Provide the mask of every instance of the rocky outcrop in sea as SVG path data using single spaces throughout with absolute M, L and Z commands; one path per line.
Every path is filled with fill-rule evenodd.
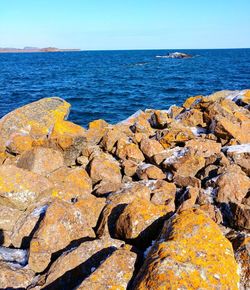
M 46 98 L 17 109 L 0 119 L 0 289 L 151 289 L 250 289 L 250 240 L 249 236 L 250 226 L 250 90 L 238 91 L 221 91 L 208 96 L 196 96 L 188 98 L 182 106 L 172 106 L 167 110 L 147 110 L 138 112 L 126 120 L 114 125 L 102 120 L 92 121 L 86 129 L 66 120 L 71 106 L 61 98 Z

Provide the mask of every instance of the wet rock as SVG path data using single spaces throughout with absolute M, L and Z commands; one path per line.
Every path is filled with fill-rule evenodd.
M 121 185 L 121 180 L 122 176 L 121 175 L 119 163 L 110 155 L 103 153 L 94 157 L 93 158 L 90 164 L 90 176 L 94 185 L 94 190 L 97 195 L 101 195 L 106 194 L 110 192 L 113 192 L 119 189 Z
M 56 199 L 48 208 L 44 218 L 39 226 L 38 230 L 35 233 L 30 245 L 29 267 L 36 272 L 42 272 L 47 267 L 50 262 L 52 254 L 67 247 L 72 241 L 80 239 L 84 237 L 94 237 L 94 233 L 87 221 L 85 216 L 81 213 L 81 208 L 78 207 L 77 203 L 71 204 Z
M 151 239 L 154 239 L 157 235 L 159 230 L 163 223 L 163 218 L 167 216 L 171 212 L 171 208 L 165 205 L 156 205 L 152 203 L 146 199 L 139 199 L 137 198 L 127 205 L 119 216 L 116 222 L 115 231 L 115 237 L 124 240 L 136 240 L 141 245 L 145 243 Z
M 11 112 L 5 116 L 0 120 L 0 138 L 6 146 L 13 141 L 11 140 L 17 135 L 25 136 L 28 135 L 35 139 L 42 138 L 46 138 L 46 136 L 50 135 L 52 129 L 56 122 L 62 121 L 68 116 L 69 112 L 70 105 L 62 99 L 58 98 L 45 98 L 22 107 L 15 110 Z
M 39 284 L 46 289 L 62 289 L 66 285 L 72 289 L 77 286 L 95 270 L 93 269 L 98 269 L 102 261 L 105 261 L 108 257 L 112 253 L 124 243 L 113 239 L 106 238 L 104 239 L 100 239 L 85 241 L 78 246 L 73 248 L 70 250 L 63 253 L 51 266 L 47 273 L 43 274 L 39 280 Z
M 18 268 L 13 265 L 4 262 L 0 262 L 0 270 L 1 268 L 0 275 L 0 287 L 3 289 L 27 289 L 27 288 L 31 283 L 35 275 L 35 273 L 31 270 L 26 268 Z
M 125 248 L 122 248 L 115 251 L 95 270 L 93 268 L 93 273 L 89 277 L 84 280 L 78 288 L 79 290 L 90 289 L 96 290 L 115 289 L 127 289 L 129 282 L 133 275 L 136 260 L 137 256 L 134 252 L 130 251 Z
M 139 179 L 146 179 L 144 180 L 152 179 L 162 179 L 166 178 L 166 176 L 162 171 L 161 169 L 154 165 L 150 164 L 146 164 L 144 163 L 139 165 L 136 172 Z
M 239 201 L 239 202 L 246 196 L 248 191 L 250 187 L 250 180 L 246 175 L 240 168 L 239 166 L 235 165 L 230 165 L 223 174 L 219 176 L 216 182 L 217 190 L 217 194 L 216 201 L 222 203 L 226 203 L 229 201 Z
M 16 167 L 12 165 L 2 165 L 0 168 L 0 204 L 8 206 L 22 210 L 25 210 L 31 203 L 35 201 L 42 192 L 52 187 L 52 185 L 49 180 L 42 176 L 32 172 Z
M 50 148 L 37 147 L 37 148 L 32 149 L 31 151 L 27 151 L 20 156 L 17 163 L 17 167 L 23 168 L 33 172 L 39 174 L 46 176 L 47 175 L 51 172 L 63 166 L 64 166 L 64 161 L 63 156 L 61 152 Z
M 237 270 L 237 264 L 234 258 L 232 246 L 228 240 L 224 237 L 219 228 L 214 222 L 201 211 L 196 209 L 190 209 L 173 216 L 170 220 L 166 222 L 161 235 L 149 252 L 146 259 L 135 280 L 134 289 L 156 289 L 165 288 L 167 289 L 184 287 L 190 289 L 205 288 L 203 289 L 222 288 L 238 289 L 239 277 Z

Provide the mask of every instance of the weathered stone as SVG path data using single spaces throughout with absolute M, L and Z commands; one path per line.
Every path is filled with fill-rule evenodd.
M 58 98 L 45 98 L 22 107 L 15 110 L 11 112 L 5 116 L 0 120 L 0 139 L 2 139 L 5 145 L 8 145 L 11 141 L 16 135 L 28 135 L 35 139 L 45 137 L 51 133 L 51 130 L 57 121 L 58 122 L 63 121 L 64 118 L 68 116 L 70 105 L 62 99 Z
M 175 210 L 175 201 L 176 187 L 174 183 L 172 183 L 162 180 L 157 180 L 151 187 L 152 192 L 151 193 L 151 198 L 150 200 L 153 204 L 158 205 L 168 205 L 169 209 L 174 212 Z
M 32 149 L 33 144 L 33 140 L 31 136 L 27 135 L 17 135 L 17 134 L 13 136 L 9 142 L 6 147 L 8 152 L 10 152 L 16 154 L 20 154 L 24 152 Z
M 203 96 L 198 95 L 198 96 L 189 97 L 188 100 L 187 98 L 183 104 L 183 106 L 186 110 L 187 109 L 191 108 L 197 104 L 201 101 L 202 101 L 203 97 Z
M 51 201 L 47 198 L 43 199 L 35 204 L 33 204 L 29 207 L 26 210 L 16 221 L 15 225 L 12 228 L 10 237 L 12 245 L 17 248 L 28 248 L 30 242 L 32 238 L 32 234 L 36 229 L 39 225 L 42 220 Z
M 241 202 L 241 201 L 246 195 L 250 187 L 250 180 L 246 175 L 240 168 L 239 166 L 235 165 L 230 165 L 223 174 L 219 176 L 216 182 L 217 188 L 217 194 L 216 201 L 221 203 L 230 201 L 234 202 L 235 201 Z
M 106 237 L 105 239 L 100 239 L 85 241 L 77 247 L 73 248 L 69 251 L 64 252 L 51 266 L 47 273 L 43 275 L 39 280 L 39 284 L 42 284 L 44 289 L 62 289 L 66 285 L 72 289 L 77 286 L 87 277 L 92 273 L 94 269 L 98 268 L 102 261 L 103 261 L 112 253 L 124 243 L 117 240 L 111 239 Z
M 205 161 L 204 157 L 191 153 L 189 149 L 185 148 L 181 148 L 175 147 L 177 148 L 171 149 L 169 151 L 169 157 L 165 159 L 163 163 L 165 168 L 170 169 L 172 169 L 177 175 L 181 175 L 184 177 L 190 177 L 188 176 L 194 177 L 200 169 L 202 169 L 205 165 Z
M 42 192 L 52 187 L 52 185 L 49 180 L 42 176 L 32 172 L 10 165 L 2 165 L 0 168 L 0 204 L 6 205 L 12 207 L 22 210 L 25 210 L 31 203 L 35 201 Z
M 17 167 L 23 168 L 33 172 L 39 174 L 46 176 L 47 175 L 51 172 L 63 166 L 64 165 L 64 161 L 63 156 L 61 152 L 50 148 L 46 148 L 38 147 L 31 150 L 32 151 L 27 151 L 20 156 L 17 163 Z
M 184 210 L 192 208 L 195 204 L 198 196 L 199 194 L 199 189 L 195 187 L 188 186 L 184 193 L 183 194 L 180 198 L 179 203 L 180 201 L 180 206 L 179 210 Z
M 239 229 L 243 229 L 250 230 L 250 206 L 248 205 L 237 203 L 230 203 L 230 207 L 232 211 L 233 214 L 234 226 Z
M 121 175 L 119 163 L 110 155 L 106 154 L 103 153 L 94 157 L 90 164 L 90 176 L 93 182 L 94 186 L 95 193 L 98 195 L 102 195 L 111 192 L 113 192 L 119 189 L 121 185 L 121 180 L 122 176 Z
M 81 290 L 89 289 L 96 290 L 105 290 L 112 289 L 127 290 L 129 282 L 133 275 L 137 255 L 133 252 L 122 248 L 115 251 L 87 278 L 81 284 L 78 289 Z
M 213 205 L 208 203 L 209 204 L 204 204 L 200 205 L 200 207 L 199 208 L 207 214 L 212 220 L 218 224 L 220 224 L 223 220 L 222 215 L 220 211 L 217 207 Z
M 163 110 L 155 110 L 151 117 L 151 119 L 150 121 L 153 128 L 157 128 L 161 129 L 165 128 L 169 124 L 173 121 L 172 120 L 169 116 L 168 112 Z
M 124 159 L 128 159 L 138 163 L 144 161 L 145 158 L 144 157 L 143 153 L 142 153 L 137 145 L 133 143 L 123 142 L 122 146 L 118 144 L 117 155 L 119 158 Z
M 163 219 L 167 214 L 171 212 L 171 208 L 167 206 L 163 205 L 156 205 L 152 203 L 146 199 L 141 199 L 137 198 L 127 205 L 123 211 L 120 215 L 116 222 L 115 231 L 115 237 L 124 240 L 136 240 L 141 244 L 154 238 L 157 236 L 159 230 L 163 223 Z
M 237 264 L 234 258 L 232 246 L 228 240 L 224 237 L 219 228 L 212 220 L 201 211 L 196 209 L 190 209 L 175 215 L 166 222 L 161 235 L 148 254 L 145 262 L 135 280 L 133 289 L 176 289 L 185 287 L 187 289 L 196 289 L 200 288 L 207 289 L 227 289 L 238 289 L 239 277 L 237 270 Z
M 179 115 L 176 119 L 180 122 L 185 126 L 192 127 L 200 126 L 202 127 L 206 126 L 206 125 L 203 120 L 203 113 L 200 111 L 196 109 L 190 109 L 192 110 L 188 110 Z
M 89 129 L 86 131 L 85 136 L 88 143 L 94 145 L 94 144 L 98 144 L 101 140 L 105 133 L 108 129 L 108 123 L 105 121 L 101 119 L 100 119 L 89 123 Z
M 161 153 L 164 149 L 162 145 L 156 140 L 147 138 L 142 138 L 142 139 L 140 143 L 140 148 L 143 153 L 146 157 L 150 158 L 157 154 Z
M 134 174 L 135 175 L 138 165 L 137 163 L 131 160 L 124 160 L 122 164 L 124 169 L 124 173 L 126 176 L 130 176 L 131 178 Z
M 190 186 L 200 188 L 201 186 L 201 182 L 198 178 L 189 176 L 184 176 L 177 174 L 175 174 L 174 177 L 174 183 L 179 187 L 185 187 Z
M 164 135 L 160 140 L 161 145 L 165 148 L 169 148 L 170 146 L 185 142 L 187 141 L 195 138 L 195 136 L 191 130 L 191 129 L 180 124 L 176 123 L 171 123 L 171 124 L 170 128 L 164 130 Z
M 105 151 L 112 152 L 113 149 L 118 141 L 119 140 L 122 138 L 125 138 L 126 140 L 127 136 L 118 128 L 120 127 L 114 127 L 107 129 L 103 137 L 101 142 L 101 146 L 103 147 Z
M 199 156 L 208 157 L 214 154 L 220 153 L 221 149 L 221 144 L 216 142 L 212 140 L 202 139 L 198 138 L 196 139 L 190 140 L 185 143 L 185 147 Z
M 51 196 L 58 197 L 64 200 L 69 201 L 73 199 L 78 199 L 82 198 L 89 197 L 92 190 L 92 181 L 85 169 L 81 168 L 74 168 L 62 167 L 57 170 L 51 173 L 48 177 L 51 182 L 53 182 L 53 188 L 51 191 Z
M 146 164 L 144 163 L 139 165 L 136 172 L 139 179 L 146 179 L 144 180 L 151 179 L 162 179 L 166 178 L 166 176 L 162 171 L 161 169 L 154 165 L 150 164 Z
M 150 188 L 141 182 L 134 182 L 129 184 L 125 184 L 122 189 L 112 194 L 107 198 L 106 205 L 101 213 L 99 221 L 96 229 L 96 233 L 98 237 L 105 235 L 109 235 L 114 238 L 114 234 L 115 224 L 117 219 L 122 212 L 126 205 L 132 202 L 136 197 L 150 200 Z
M 1 268 L 0 275 L 0 285 L 1 289 L 27 289 L 27 287 L 31 284 L 35 274 L 33 271 L 25 267 L 26 268 L 18 268 L 13 265 L 4 262 L 0 262 L 0 270 Z
M 242 144 L 244 145 L 229 146 L 225 148 L 226 154 L 229 159 L 233 162 L 240 166 L 245 173 L 249 176 L 250 176 L 250 148 L 249 144 Z
M 250 237 L 244 237 L 235 250 L 235 257 L 238 264 L 240 268 L 240 289 L 249 289 L 250 287 L 250 262 L 249 264 L 250 258 Z
M 73 241 L 85 237 L 94 237 L 94 233 L 87 221 L 85 216 L 82 213 L 76 202 L 74 205 L 56 199 L 48 208 L 44 217 L 30 244 L 30 249 L 29 264 L 30 268 L 36 272 L 42 272 L 47 267 L 50 262 L 52 253 L 62 250 L 69 245 Z

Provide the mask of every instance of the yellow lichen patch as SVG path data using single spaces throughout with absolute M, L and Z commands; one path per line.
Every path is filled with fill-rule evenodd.
M 195 101 L 202 100 L 203 96 L 199 95 L 197 96 L 190 97 L 184 102 L 183 107 L 187 109 L 188 108 L 189 108 L 194 104 L 197 102 Z
M 241 100 L 242 100 L 243 103 L 250 104 L 250 90 L 245 90 L 244 95 L 243 95 Z
M 231 243 L 225 238 L 216 224 L 201 211 L 196 209 L 190 209 L 182 212 L 174 217 L 165 224 L 161 235 L 151 251 L 137 278 L 136 289 L 150 289 L 154 290 L 159 289 L 232 289 L 238 289 L 239 276 L 237 272 L 237 264 L 235 260 Z
M 15 135 L 11 140 L 8 145 L 8 149 L 12 152 L 21 154 L 19 153 L 21 153 L 32 149 L 33 139 L 28 135 Z
M 52 133 L 51 134 L 52 139 L 53 137 L 57 137 L 64 136 L 65 134 L 72 135 L 80 135 L 84 134 L 85 130 L 85 129 L 80 126 L 68 121 L 60 120 L 55 123 Z
M 99 119 L 97 120 L 95 120 L 89 123 L 89 129 L 100 129 L 104 128 L 108 126 L 108 124 L 105 120 Z

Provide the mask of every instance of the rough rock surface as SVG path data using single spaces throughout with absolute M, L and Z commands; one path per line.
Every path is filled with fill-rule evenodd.
M 228 240 L 223 236 L 218 226 L 200 210 L 192 210 L 184 211 L 167 221 L 159 238 L 148 253 L 146 260 L 135 280 L 134 289 L 200 289 L 224 289 L 238 289 L 239 277 L 237 270 L 237 264 L 234 258 L 232 246 Z
M 46 98 L 13 111 L 0 120 L 0 289 L 47 289 L 245 289 L 249 289 L 250 173 L 250 115 L 249 110 L 250 90 L 217 92 L 209 96 L 193 96 L 187 99 L 182 106 L 172 106 L 166 110 L 140 110 L 122 122 L 112 125 L 103 120 L 92 121 L 86 129 L 66 120 L 70 105 L 60 98 Z

